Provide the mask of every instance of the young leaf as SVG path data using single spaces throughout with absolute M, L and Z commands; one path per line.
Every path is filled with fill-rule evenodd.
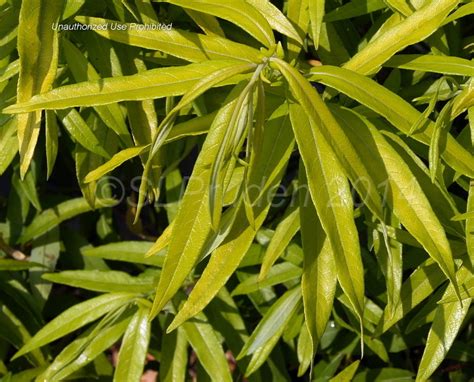
M 463 76 L 474 76 L 474 64 L 470 61 L 462 58 L 437 55 L 433 55 L 399 54 L 401 55 L 396 55 L 383 64 L 383 66 L 395 68 L 414 70 Z
M 107 313 L 112 311 L 130 302 L 136 295 L 132 293 L 112 293 L 99 296 L 73 306 L 62 313 L 46 325 L 26 344 L 14 355 L 15 359 L 33 350 L 45 345 L 74 331 L 99 318 Z
M 121 381 L 140 382 L 142 377 L 145 359 L 147 354 L 151 327 L 149 319 L 148 321 L 149 308 L 140 307 L 131 320 L 123 338 L 118 357 L 116 369 L 114 375 L 114 381 Z
M 402 132 L 406 134 L 410 133 L 411 127 L 420 119 L 420 114 L 414 107 L 397 95 L 374 81 L 366 77 L 345 69 L 326 65 L 321 67 L 311 69 L 312 76 L 311 80 L 318 81 L 323 83 L 338 90 L 373 110 L 385 118 L 398 129 Z M 440 155 L 448 164 L 456 170 L 470 177 L 474 177 L 474 157 L 465 149 L 450 135 L 448 135 L 446 142 Z M 429 146 L 434 131 L 434 123 L 427 120 L 422 129 L 412 135 L 413 138 Z
M 231 22 L 240 27 L 247 32 L 253 37 L 269 48 L 274 46 L 275 42 L 272 30 L 266 18 L 251 5 L 243 0 L 234 0 L 231 2 L 224 0 L 163 0 L 169 3 L 219 17 Z
M 48 1 L 44 0 L 38 1 L 26 0 L 21 2 L 21 6 L 18 33 L 18 52 L 20 59 L 20 65 L 17 98 L 17 104 L 29 101 L 32 96 L 48 91 L 51 87 L 55 77 L 58 59 L 58 33 L 50 26 L 58 21 L 62 11 L 63 3 L 59 0 Z M 39 134 L 41 115 L 40 110 L 32 113 L 18 115 L 18 135 L 21 161 L 20 170 L 22 179 L 27 171 L 32 158 Z
M 370 42 L 344 65 L 345 68 L 364 75 L 376 73 L 384 63 L 392 57 L 395 53 L 428 37 L 440 27 L 446 17 L 458 4 L 460 0 L 435 0 L 428 2 L 424 6 L 399 23 L 382 33 Z
M 418 371 L 416 381 L 424 381 L 428 379 L 438 367 L 445 358 L 457 335 L 470 308 L 471 298 L 463 301 L 457 301 L 438 305 L 433 323 L 429 333 L 427 341 Z M 463 281 L 463 279 L 470 275 L 470 271 L 462 267 L 458 274 L 458 281 L 460 285 Z M 443 297 L 454 292 L 453 285 L 449 285 Z
M 259 281 L 263 281 L 267 276 L 273 264 L 283 252 L 299 229 L 300 227 L 300 212 L 299 208 L 293 208 L 288 211 L 286 215 L 278 225 L 272 238 L 269 244 L 263 260 L 261 270 L 260 269 Z
M 200 62 L 210 60 L 234 60 L 257 63 L 262 61 L 263 55 L 257 50 L 246 45 L 237 43 L 222 37 L 205 35 L 181 30 L 173 29 L 169 31 L 157 30 L 141 30 L 131 24 L 123 24 L 127 29 L 95 29 L 96 33 L 111 40 L 143 48 L 155 50 L 175 56 L 190 62 Z M 114 21 L 99 18 L 79 16 L 76 20 L 86 25 L 108 25 Z
M 30 100 L 10 106 L 1 112 L 6 113 L 23 113 L 43 109 L 63 109 L 78 106 L 91 106 L 102 105 L 129 100 L 144 100 L 152 98 L 160 98 L 181 95 L 185 93 L 201 79 L 224 67 L 235 65 L 236 61 L 220 61 L 214 60 L 177 67 L 169 67 L 153 69 L 129 76 L 114 77 L 68 85 L 56 88 L 46 93 L 32 97 Z M 220 84 L 220 86 L 237 82 L 231 78 L 229 81 Z
M 304 256 L 302 282 L 301 280 L 305 320 L 311 342 L 311 355 L 315 354 L 320 340 L 326 329 L 331 312 L 337 284 L 337 269 L 329 240 L 322 227 L 308 190 L 308 185 L 303 164 L 300 163 L 299 177 L 300 219 L 303 250 Z
M 264 129 L 264 136 L 261 143 L 261 148 L 256 150 L 255 165 L 249 171 L 249 186 L 250 192 L 249 199 L 254 207 L 255 228 L 248 225 L 247 215 L 244 207 L 240 205 L 233 225 L 225 240 L 213 253 L 205 270 L 193 289 L 188 299 L 176 316 L 168 331 L 172 330 L 186 320 L 200 312 L 212 299 L 225 284 L 235 271 L 253 242 L 257 229 L 259 229 L 267 215 L 275 189 L 279 184 L 294 144 L 294 140 L 287 112 L 287 105 L 283 104 L 271 114 Z
M 325 12 L 325 0 L 309 0 L 309 11 L 311 27 L 311 33 L 315 49 L 318 49 L 323 19 Z

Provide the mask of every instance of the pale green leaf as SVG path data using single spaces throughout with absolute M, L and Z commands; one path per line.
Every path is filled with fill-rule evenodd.
M 72 332 L 97 319 L 109 312 L 122 306 L 130 302 L 136 295 L 132 293 L 114 293 L 112 294 L 107 294 L 96 297 L 75 305 L 62 313 L 46 325 L 26 344 L 15 354 L 14 358 L 17 358 L 35 349 L 45 345 Z
M 117 364 L 114 375 L 114 381 L 140 382 L 143 374 L 144 365 L 148 350 L 148 346 L 150 339 L 151 324 L 148 318 L 150 308 L 140 307 L 131 320 L 123 338 L 118 357 Z

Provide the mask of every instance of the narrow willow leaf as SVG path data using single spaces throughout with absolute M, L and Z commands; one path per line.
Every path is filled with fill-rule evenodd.
M 187 322 L 182 325 L 187 340 L 195 352 L 200 362 L 208 374 L 212 381 L 217 381 L 230 382 L 232 379 L 224 352 L 215 332 L 204 315 L 201 312 L 196 318 L 196 320 Z
M 161 252 L 168 246 L 172 235 L 174 223 L 172 221 L 165 229 L 148 251 L 146 252 L 145 257 L 150 257 L 160 253 Z
M 384 32 L 371 41 L 344 65 L 345 68 L 365 75 L 376 73 L 385 62 L 391 58 L 394 54 L 410 45 L 420 42 L 435 32 L 441 25 L 446 17 L 458 4 L 460 0 L 435 0 L 428 2 L 424 6 L 399 23 Z
M 456 57 L 436 55 L 401 54 L 394 56 L 384 63 L 383 66 L 395 68 L 423 71 L 445 74 L 464 76 L 474 76 L 474 63 L 466 59 Z
M 471 15 L 474 13 L 474 4 L 471 2 L 461 6 L 447 17 L 444 21 L 442 25 L 445 25 L 450 23 L 460 18 Z
M 31 351 L 47 344 L 72 332 L 97 319 L 109 312 L 122 306 L 130 302 L 136 296 L 131 293 L 114 293 L 99 296 L 73 306 L 62 313 L 46 325 L 26 344 L 15 354 L 14 358 L 17 358 Z
M 87 174 L 84 180 L 85 183 L 89 183 L 97 180 L 106 174 L 112 171 L 119 166 L 125 162 L 139 155 L 149 149 L 149 144 L 144 146 L 140 146 L 128 148 L 121 151 L 117 153 L 109 160 L 94 170 Z
M 452 107 L 452 103 L 448 102 L 443 108 L 439 114 L 436 122 L 434 127 L 434 131 L 431 140 L 429 148 L 429 157 L 430 177 L 432 182 L 434 183 L 438 172 L 439 160 L 439 154 L 440 146 L 445 140 L 446 131 L 445 130 L 449 129 L 450 122 L 450 118 Z
M 315 130 L 324 137 L 331 147 L 341 165 L 343 170 L 363 199 L 365 203 L 376 216 L 383 221 L 382 200 L 376 191 L 378 186 L 371 175 L 369 174 L 368 163 L 361 160 L 359 151 L 355 149 L 345 132 L 337 122 L 327 106 L 312 86 L 300 73 L 283 61 L 275 59 L 274 63 L 282 73 L 289 84 L 293 95 L 309 117 Z M 306 143 L 307 137 L 300 136 Z M 305 135 L 312 134 L 309 130 Z
M 329 382 L 350 382 L 352 381 L 357 370 L 359 366 L 360 360 L 357 360 L 343 370 L 335 376 L 329 380 L 331 381 Z
M 311 337 L 305 321 L 302 326 L 298 337 L 297 348 L 297 355 L 299 363 L 298 374 L 299 378 L 300 377 L 305 374 L 308 369 L 312 364 L 314 356 L 313 353 L 313 345 Z
M 148 183 L 148 174 L 150 173 L 154 158 L 157 154 L 164 143 L 171 129 L 173 123 L 177 115 L 181 109 L 189 104 L 202 94 L 214 86 L 238 74 L 254 69 L 255 64 L 244 64 L 232 61 L 227 65 L 203 78 L 191 87 L 181 99 L 177 105 L 170 110 L 164 120 L 161 122 L 153 139 L 152 144 L 145 167 L 140 186 L 138 203 L 136 211 L 135 222 L 136 223 L 144 203 L 146 194 L 145 190 Z M 210 199 L 211 203 L 214 199 L 212 193 L 214 189 L 212 181 L 213 177 L 214 163 L 211 172 L 209 201 Z M 227 133 L 222 142 L 216 155 L 218 157 L 222 146 L 226 145 L 225 141 Z M 232 127 L 233 115 L 232 113 L 228 124 Z M 235 107 L 240 108 L 239 102 L 240 96 Z M 213 217 L 212 212 L 214 211 L 211 207 L 211 218 Z M 259 67 L 255 73 L 259 73 Z
M 131 45 L 163 52 L 190 62 L 198 62 L 210 60 L 234 60 L 258 63 L 262 61 L 263 56 L 259 51 L 248 46 L 234 42 L 225 38 L 216 36 L 211 36 L 175 29 L 163 31 L 164 30 L 143 30 L 139 29 L 140 25 L 130 24 L 123 24 L 124 29 L 114 29 L 108 28 L 102 29 L 98 28 L 94 31 L 102 36 L 112 40 Z M 99 18 L 79 16 L 76 20 L 86 25 L 109 25 L 114 21 Z
M 412 14 L 414 10 L 414 9 L 409 1 L 405 0 L 384 0 L 387 5 L 395 11 L 406 17 Z
M 208 14 L 224 19 L 240 27 L 256 39 L 269 48 L 273 46 L 275 42 L 272 30 L 266 18 L 250 4 L 243 0 L 233 0 L 231 3 L 225 0 L 164 0 L 167 2 L 179 6 Z
M 299 187 L 301 232 L 304 258 L 302 282 L 302 291 L 305 321 L 311 341 L 311 358 L 315 354 L 320 340 L 326 329 L 330 316 L 337 284 L 337 269 L 329 240 L 324 231 L 308 191 L 305 170 L 300 162 L 299 178 L 300 182 Z
M 5 123 L 0 130 L 0 176 L 4 173 L 10 165 L 14 159 L 19 149 L 19 145 L 17 135 L 17 118 L 12 118 Z
M 272 28 L 277 31 L 293 39 L 299 43 L 304 44 L 301 38 L 293 26 L 280 10 L 270 2 L 263 0 L 246 0 L 246 2 L 250 4 L 258 10 L 266 19 Z
M 343 20 L 363 15 L 377 11 L 386 7 L 386 5 L 383 0 L 356 0 L 343 5 L 327 13 L 324 17 L 324 22 L 331 22 Z
M 358 135 L 354 139 L 354 143 L 358 142 L 364 150 L 372 156 L 371 162 L 373 166 L 373 176 L 382 184 L 386 184 L 386 202 L 393 208 L 395 215 L 399 218 L 401 223 L 423 246 L 429 254 L 438 264 L 448 278 L 455 284 L 455 266 L 451 249 L 445 231 L 433 210 L 427 197 L 417 180 L 413 175 L 407 163 L 401 159 L 397 153 L 383 137 L 377 129 L 362 117 L 352 112 L 348 111 L 344 114 L 344 118 L 348 118 L 347 127 L 352 128 L 357 124 L 357 131 L 353 136 Z
M 46 125 L 45 129 L 46 141 L 46 148 L 47 170 L 47 178 L 50 177 L 56 161 L 58 150 L 58 135 L 59 131 L 57 120 L 54 112 L 50 111 L 45 111 L 46 119 Z
M 19 59 L 17 59 L 9 64 L 5 67 L 0 70 L 0 83 L 4 82 L 5 81 L 18 74 L 20 69 L 20 63 Z
M 288 281 L 296 279 L 300 277 L 302 273 L 301 268 L 289 262 L 283 262 L 271 267 L 266 277 L 263 281 L 259 281 L 257 275 L 250 276 L 238 285 L 232 292 L 232 296 L 248 294 L 252 293 L 266 287 L 284 283 Z
M 44 211 L 34 218 L 31 224 L 25 228 L 18 242 L 24 243 L 45 233 L 57 226 L 62 222 L 80 214 L 90 211 L 91 208 L 87 201 L 83 198 L 75 198 L 77 199 L 72 199 L 59 204 L 53 208 Z M 109 200 L 108 203 L 103 201 L 110 206 L 112 206 Z
M 468 210 L 467 214 L 471 214 L 466 218 L 466 244 L 471 264 L 474 264 L 474 181 L 471 179 L 467 206 L 467 210 Z M 474 141 L 474 134 L 471 139 Z
M 162 98 L 168 96 L 177 96 L 185 93 L 201 79 L 224 67 L 235 64 L 235 61 L 215 61 L 191 64 L 186 66 L 152 69 L 138 74 L 119 77 L 114 77 L 68 85 L 53 89 L 49 92 L 35 96 L 29 101 L 10 106 L 1 112 L 6 113 L 21 113 L 44 109 L 63 109 L 76 106 L 92 106 L 108 104 L 129 100 L 144 100 L 152 98 Z M 221 85 L 235 82 L 231 80 L 227 83 L 222 83 Z
M 290 107 L 290 114 L 295 135 L 305 168 L 311 198 L 315 206 L 323 228 L 329 240 L 337 269 L 338 280 L 344 292 L 348 297 L 356 314 L 362 325 L 364 305 L 364 275 L 357 232 L 353 215 L 353 202 L 346 176 L 327 142 L 313 122 L 309 120 L 303 107 L 293 103 Z M 315 155 L 318 160 L 313 160 Z
M 19 192 L 23 193 L 26 197 L 29 202 L 40 212 L 42 208 L 40 203 L 36 186 L 36 178 L 35 173 L 32 168 L 32 171 L 29 171 L 25 176 L 22 181 L 19 176 L 14 175 L 12 178 L 12 186 Z M 31 167 L 36 167 L 33 160 Z
M 29 101 L 32 96 L 48 91 L 52 86 L 56 72 L 58 57 L 58 43 L 57 32 L 50 26 L 57 22 L 62 12 L 63 3 L 59 0 L 47 1 L 41 1 L 25 0 L 21 4 L 18 33 L 18 52 L 20 59 L 20 65 L 17 98 L 17 104 Z M 39 134 L 41 115 L 40 110 L 32 113 L 18 115 L 18 135 L 21 161 L 20 170 L 22 179 L 26 173 L 32 158 Z M 41 35 L 37 35 L 37 31 L 41 31 Z
M 68 110 L 59 110 L 55 112 L 61 120 L 62 124 L 75 140 L 86 149 L 105 158 L 109 158 L 110 156 L 104 148 L 102 144 L 98 139 L 92 130 L 76 109 L 73 108 Z
M 310 23 L 309 12 L 309 0 L 289 0 L 287 7 L 288 7 L 287 14 L 288 19 L 292 23 L 301 39 L 304 39 L 308 31 Z M 302 49 L 302 45 L 294 42 L 290 40 L 287 45 L 289 53 L 289 58 L 292 59 L 296 58 Z
M 202 116 L 193 118 L 188 121 L 183 122 L 175 124 L 169 133 L 167 137 L 165 142 L 168 143 L 181 139 L 185 137 L 190 136 L 202 135 L 208 132 L 211 125 L 217 113 L 213 112 Z
M 81 270 L 77 271 L 65 271 L 58 273 L 43 274 L 42 278 L 51 282 L 99 292 L 121 292 L 144 293 L 152 291 L 154 279 L 150 277 L 133 277 L 124 272 L 116 271 L 86 270 Z
M 38 267 L 43 265 L 35 262 L 25 261 L 24 261 L 12 259 L 5 259 L 1 258 L 0 261 L 0 270 L 4 271 L 5 270 L 11 271 L 26 270 L 32 268 Z
M 150 333 L 151 327 L 149 319 L 148 321 L 149 308 L 139 307 L 138 311 L 133 317 L 124 335 L 118 357 L 116 369 L 114 375 L 114 381 L 121 381 L 140 382 L 142 377 L 145 360 L 148 350 L 148 346 L 150 339 Z
M 301 301 L 301 292 L 300 288 L 293 288 L 281 296 L 271 307 L 259 323 L 237 357 L 239 359 L 247 355 L 253 355 L 252 359 L 246 372 L 247 376 L 256 370 L 266 359 L 271 351 L 278 341 L 292 316 L 296 312 L 300 305 Z
M 167 330 L 171 330 L 199 312 L 207 305 L 225 284 L 235 271 L 253 242 L 257 231 L 263 223 L 268 211 L 275 189 L 279 184 L 294 144 L 294 138 L 292 133 L 287 110 L 287 104 L 282 104 L 269 116 L 264 129 L 264 135 L 260 148 L 256 151 L 255 166 L 249 169 L 249 199 L 254 206 L 255 228 L 248 225 L 247 215 L 244 207 L 240 206 L 232 228 L 224 241 L 213 253 L 205 270 L 193 289 L 188 299 L 176 316 L 173 322 Z
M 431 376 L 445 358 L 456 337 L 467 314 L 471 303 L 471 298 L 462 302 L 458 301 L 439 305 L 437 309 L 435 317 L 432 326 L 428 335 L 427 341 L 418 371 L 416 381 L 425 381 Z M 470 273 L 467 269 L 463 268 L 458 273 L 459 280 L 457 281 L 461 284 L 463 280 Z M 453 284 L 446 289 L 445 295 L 454 292 Z
M 37 382 L 47 382 L 53 380 L 65 380 L 71 374 L 85 366 L 91 362 L 117 342 L 126 330 L 131 317 L 126 314 L 122 314 L 117 320 L 98 331 L 95 329 L 102 324 L 100 322 L 91 329 L 83 333 L 76 339 L 70 343 L 56 356 L 54 360 L 42 374 L 38 377 Z
M 325 0 L 309 0 L 309 11 L 311 27 L 311 35 L 315 48 L 318 49 L 323 19 L 325 12 Z
M 4 303 L 0 312 L 0 338 L 13 345 L 17 349 L 21 348 L 22 345 L 30 341 L 31 337 L 28 330 L 20 319 L 19 319 Z M 26 355 L 26 357 L 31 364 L 39 366 L 45 364 L 45 359 L 43 353 L 38 349 L 37 349 Z
M 185 9 L 186 13 L 190 16 L 197 25 L 203 30 L 206 35 L 213 36 L 225 37 L 225 34 L 216 17 L 189 9 Z
M 451 120 L 455 118 L 463 112 L 473 107 L 474 107 L 474 81 L 471 76 L 471 80 L 469 80 L 465 88 L 454 98 L 452 107 Z
M 76 82 L 93 81 L 100 80 L 100 76 L 79 49 L 67 39 L 62 39 L 62 46 L 67 62 L 69 70 L 71 71 Z M 106 126 L 114 131 L 124 142 L 128 146 L 132 145 L 129 132 L 123 115 L 119 105 L 117 104 L 111 104 L 109 105 L 99 106 L 95 107 L 95 110 Z
M 266 278 L 272 266 L 288 245 L 300 228 L 300 212 L 299 208 L 292 208 L 286 215 L 278 225 L 272 238 L 269 244 L 263 260 L 261 269 L 260 271 L 259 280 L 262 281 Z
M 154 305 L 151 314 L 156 315 L 177 291 L 195 264 L 204 249 L 206 240 L 211 233 L 211 224 L 208 202 L 209 195 L 210 167 L 224 137 L 230 116 L 236 102 L 235 99 L 221 108 L 214 120 L 200 154 L 197 160 L 174 222 L 174 226 L 163 269 L 157 289 Z
M 312 76 L 311 80 L 321 82 L 338 90 L 373 110 L 385 118 L 398 129 L 407 135 L 412 127 L 420 117 L 420 113 L 412 106 L 400 97 L 374 81 L 366 77 L 345 69 L 331 66 L 324 66 L 311 69 Z M 440 154 L 449 165 L 458 171 L 470 177 L 474 177 L 474 157 L 465 149 L 449 134 L 445 146 Z M 413 138 L 427 145 L 429 144 L 434 131 L 434 122 L 427 121 L 423 128 L 413 134 Z
M 162 251 L 154 256 L 150 257 L 145 257 L 145 255 L 151 248 L 153 244 L 151 242 L 137 241 L 121 241 L 123 242 L 112 243 L 96 247 L 88 247 L 81 249 L 81 253 L 85 256 L 95 257 L 104 259 L 150 265 L 160 267 L 163 265 L 165 253 Z
M 439 270 L 438 266 L 429 259 L 416 269 L 402 285 L 400 296 L 400 303 L 392 313 L 385 309 L 380 325 L 379 329 L 382 333 L 386 331 L 407 315 L 410 311 L 433 293 L 437 287 L 441 285 L 445 281 L 445 277 Z
M 187 367 L 187 359 L 188 355 L 187 350 L 188 345 L 183 327 L 179 327 L 177 330 L 171 333 L 165 333 L 162 337 L 162 349 L 167 349 L 167 351 L 162 352 L 160 363 L 159 376 L 160 374 L 160 380 L 164 382 L 185 382 Z M 166 324 L 170 323 L 172 319 L 167 319 Z

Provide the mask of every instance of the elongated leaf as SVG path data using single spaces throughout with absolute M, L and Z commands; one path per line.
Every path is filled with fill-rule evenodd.
M 86 149 L 108 159 L 110 156 L 105 149 L 94 133 L 76 109 L 70 109 L 68 110 L 60 110 L 56 112 L 63 125 L 73 138 Z
M 319 47 L 319 43 L 323 19 L 325 12 L 325 0 L 309 0 L 309 11 L 311 27 L 312 37 L 314 45 L 316 49 Z
M 261 62 L 263 55 L 257 50 L 242 44 L 237 43 L 222 37 L 205 35 L 181 30 L 173 29 L 169 31 L 157 30 L 140 30 L 140 25 L 132 24 L 119 24 L 123 25 L 124 29 L 114 29 L 108 28 L 102 29 L 98 28 L 94 31 L 102 36 L 112 40 L 144 48 L 155 50 L 178 57 L 190 62 L 198 62 L 210 60 L 234 60 L 252 62 L 256 63 Z M 82 17 L 76 17 L 76 20 L 86 25 L 109 25 L 114 21 L 92 17 Z
M 353 214 L 353 203 L 347 180 L 330 147 L 316 126 L 316 121 L 310 121 L 305 112 L 306 111 L 301 105 L 291 104 L 290 113 L 296 139 L 306 171 L 310 195 L 333 251 L 339 282 L 345 293 L 348 297 L 358 318 L 362 322 L 364 302 L 364 276 L 359 244 Z M 292 90 L 296 93 L 302 90 Z M 318 157 L 314 161 L 314 155 Z
M 289 20 L 294 26 L 301 39 L 305 39 L 304 38 L 307 34 L 310 23 L 309 10 L 309 0 L 289 0 L 288 5 L 287 16 Z M 294 59 L 300 52 L 302 48 L 301 44 L 295 43 L 290 40 L 288 43 L 289 58 Z
M 268 212 L 273 194 L 280 181 L 294 144 L 294 140 L 289 122 L 286 103 L 275 109 L 269 118 L 264 130 L 264 135 L 260 149 L 256 150 L 255 166 L 249 170 L 249 186 L 250 192 L 249 199 L 254 207 L 255 227 L 249 226 L 245 207 L 240 206 L 232 228 L 223 242 L 213 253 L 208 264 L 201 277 L 196 284 L 188 299 L 176 316 L 168 330 L 172 330 L 183 322 L 201 311 L 212 299 L 225 284 L 239 265 L 253 241 L 257 230 L 262 224 Z M 262 179 L 266 180 L 262 186 Z
M 106 325 L 99 330 L 96 329 L 103 323 L 98 323 L 67 345 L 55 358 L 51 364 L 37 379 L 38 382 L 47 382 L 53 380 L 64 380 L 70 375 L 94 360 L 102 353 L 116 343 L 125 331 L 131 318 L 129 314 L 123 314 L 114 321 Z
M 240 27 L 266 46 L 269 47 L 273 46 L 275 42 L 272 30 L 269 24 L 263 15 L 259 12 L 250 4 L 243 0 L 234 0 L 231 2 L 224 0 L 165 0 L 165 1 L 182 7 L 209 14 L 225 19 L 235 24 Z
M 12 118 L 4 124 L 0 130 L 0 175 L 4 173 L 11 163 L 15 157 L 19 149 L 18 139 L 16 135 L 17 131 L 17 118 Z
M 272 28 L 277 31 L 293 39 L 302 45 L 303 41 L 293 26 L 289 21 L 278 8 L 271 3 L 265 0 L 246 0 L 246 2 L 250 4 L 258 10 L 266 19 Z
M 151 265 L 158 267 L 163 265 L 165 253 L 162 251 L 151 257 L 145 257 L 145 254 L 149 251 L 153 244 L 152 242 L 136 241 L 121 241 L 123 242 L 112 243 L 96 247 L 87 247 L 81 250 L 83 255 L 111 260 L 119 261 L 142 264 Z
M 347 367 L 342 371 L 334 377 L 330 379 L 330 382 L 351 382 L 358 368 L 360 361 L 361 360 L 357 360 Z
M 300 277 L 302 272 L 300 268 L 288 262 L 283 262 L 272 267 L 263 281 L 259 281 L 257 275 L 251 276 L 242 282 L 233 290 L 232 294 L 233 296 L 241 294 L 249 294 L 263 288 L 274 285 L 281 284 L 287 281 Z
M 292 316 L 298 308 L 301 301 L 301 289 L 295 288 L 282 295 L 272 306 L 261 320 L 248 340 L 245 344 L 237 358 L 241 358 L 247 355 L 253 355 L 246 372 L 247 377 L 260 367 L 267 358 L 281 336 L 285 328 Z
M 227 362 L 221 345 L 214 331 L 203 314 L 201 313 L 197 316 L 195 321 L 186 322 L 181 326 L 184 330 L 187 340 L 191 345 L 195 352 L 200 362 L 212 380 L 228 382 L 232 381 Z
M 59 130 L 57 120 L 54 112 L 50 111 L 45 111 L 46 119 L 46 126 L 45 130 L 46 140 L 46 148 L 47 170 L 47 178 L 51 175 L 54 165 L 56 161 L 58 150 L 58 140 Z
M 174 227 L 163 267 L 163 271 L 158 285 L 152 315 L 156 315 L 177 291 L 202 253 L 206 240 L 211 233 L 210 211 L 208 205 L 208 197 L 210 177 L 210 166 L 224 137 L 229 118 L 237 100 L 233 100 L 221 109 L 214 120 L 201 152 L 194 167 L 193 173 L 187 187 L 174 222 Z
M 149 145 L 144 146 L 140 146 L 128 148 L 121 151 L 114 155 L 111 159 L 88 174 L 87 175 L 84 180 L 87 183 L 97 180 L 106 174 L 112 171 L 116 168 L 125 162 L 139 155 L 148 149 L 149 149 Z
M 338 123 L 326 105 L 308 81 L 297 71 L 286 63 L 280 60 L 275 60 L 274 63 L 282 73 L 289 84 L 292 94 L 312 121 L 314 129 L 323 136 L 336 156 L 344 171 L 371 211 L 381 220 L 383 220 L 382 201 L 376 191 L 378 186 L 371 175 L 369 174 L 368 163 L 364 162 L 360 157 L 360 153 L 356 150 L 344 131 Z M 301 136 L 299 138 L 306 141 L 307 137 Z M 306 131 L 305 135 L 311 133 Z
M 15 354 L 14 358 L 17 358 L 31 351 L 47 344 L 72 332 L 97 319 L 105 314 L 126 304 L 136 296 L 132 293 L 113 293 L 99 296 L 75 305 L 59 315 L 45 326 L 26 344 Z
M 5 259 L 1 258 L 0 261 L 0 270 L 3 271 L 7 270 L 10 271 L 26 270 L 32 268 L 36 267 L 41 266 L 41 264 L 33 262 L 27 261 L 23 261 L 11 259 Z
M 300 227 L 300 210 L 297 208 L 293 208 L 282 220 L 277 227 L 273 236 L 268 246 L 262 265 L 260 272 L 259 279 L 261 281 L 265 279 L 272 266 L 288 245 L 293 237 L 298 231 Z
M 396 53 L 406 47 L 421 41 L 428 37 L 440 27 L 446 17 L 458 4 L 460 0 L 435 0 L 428 2 L 424 6 L 399 23 L 386 30 L 386 31 L 370 42 L 344 65 L 345 68 L 363 74 L 372 74 L 378 71 L 381 66 Z
M 401 54 L 394 56 L 383 64 L 384 66 L 388 67 L 414 70 L 456 75 L 465 76 L 474 76 L 474 63 L 468 60 L 462 58 L 437 55 L 417 55 Z
M 162 353 L 162 357 L 160 361 L 160 371 L 159 369 L 160 380 L 164 382 L 185 382 L 185 378 L 187 369 L 187 349 L 188 345 L 183 327 L 179 327 L 175 332 L 164 334 L 162 338 L 162 349 L 169 349 Z M 168 324 L 172 321 L 168 318 L 167 323 Z
M 179 67 L 172 67 L 153 69 L 134 75 L 110 78 L 68 85 L 54 89 L 49 92 L 34 97 L 30 100 L 20 104 L 10 106 L 1 112 L 8 113 L 22 113 L 42 109 L 62 109 L 77 106 L 92 106 L 101 105 L 128 100 L 144 100 L 152 98 L 158 98 L 181 95 L 185 93 L 195 84 L 204 77 L 224 67 L 235 64 L 235 61 L 220 61 L 216 60 Z
M 52 85 L 55 77 L 58 58 L 58 45 L 57 32 L 51 28 L 52 24 L 58 21 L 62 11 L 62 2 L 58 0 L 48 1 L 39 1 L 28 0 L 22 1 L 20 14 L 18 34 L 18 51 L 20 58 L 20 65 L 17 98 L 17 103 L 28 102 L 32 96 L 48 91 Z M 18 134 L 21 162 L 20 170 L 22 179 L 26 173 L 33 155 L 39 134 L 41 112 L 37 111 L 29 114 L 22 114 L 18 116 Z M 36 33 L 41 30 L 41 37 Z
M 35 218 L 29 226 L 25 228 L 23 233 L 20 238 L 20 242 L 24 243 L 45 233 L 62 222 L 80 214 L 90 211 L 92 209 L 84 198 L 75 198 L 59 204 L 55 207 L 44 211 Z
M 299 176 L 300 182 L 299 187 L 301 232 L 304 257 L 302 283 L 302 292 L 304 308 L 305 321 L 311 342 L 311 355 L 314 356 L 322 336 L 326 329 L 331 312 L 337 283 L 337 272 L 333 254 L 329 240 L 322 227 L 307 187 L 307 182 L 304 168 L 300 165 Z
M 148 344 L 150 340 L 150 323 L 148 319 L 149 312 L 149 308 L 140 307 L 132 319 L 126 331 L 121 345 L 116 368 L 114 375 L 114 381 L 122 381 L 139 382 L 142 376 L 145 361 L 148 349 Z
M 445 231 L 433 210 L 426 195 L 405 161 L 401 160 L 397 153 L 370 122 L 352 112 L 341 111 L 340 117 L 347 118 L 346 127 L 353 128 L 357 125 L 353 142 L 358 144 L 372 156 L 373 172 L 372 176 L 379 179 L 379 184 L 385 184 L 387 202 L 393 209 L 402 224 L 423 246 L 429 254 L 439 265 L 448 278 L 455 283 L 455 266 L 451 249 Z M 376 166 L 383 163 L 382 167 Z
M 383 0 L 356 0 L 345 4 L 327 13 L 324 17 L 324 22 L 332 22 L 351 18 L 363 15 L 377 11 L 386 7 L 386 5 Z
M 433 293 L 435 289 L 445 281 L 445 277 L 440 273 L 437 265 L 430 260 L 424 263 L 416 269 L 402 285 L 400 296 L 400 303 L 392 313 L 385 309 L 380 325 L 379 330 L 385 332 L 409 313 L 410 311 Z
M 146 278 L 142 277 L 133 277 L 124 272 L 116 271 L 86 270 L 78 271 L 65 271 L 58 273 L 43 274 L 42 278 L 51 282 L 100 292 L 122 292 L 145 293 L 153 290 L 153 277 Z
M 444 359 L 459 331 L 471 304 L 471 298 L 462 302 L 458 301 L 439 305 L 431 328 L 420 364 L 416 380 L 419 381 L 425 381 L 431 376 Z M 470 272 L 463 267 L 458 274 L 460 285 L 464 279 Z M 454 292 L 454 288 L 451 284 L 446 290 L 445 295 Z
M 384 117 L 398 129 L 407 135 L 413 126 L 420 118 L 420 113 L 412 106 L 397 95 L 370 79 L 348 70 L 331 66 L 325 66 L 311 69 L 312 76 L 311 80 L 319 81 L 342 92 L 352 98 Z M 449 165 L 458 171 L 471 177 L 474 177 L 474 157 L 466 150 L 449 134 L 446 143 L 440 154 Z M 411 135 L 415 139 L 427 145 L 430 143 L 431 137 L 434 131 L 434 122 L 426 121 L 423 128 Z

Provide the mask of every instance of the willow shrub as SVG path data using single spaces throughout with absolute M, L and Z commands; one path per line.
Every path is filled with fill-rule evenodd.
M 473 374 L 472 300 L 474 287 L 474 165 L 473 2 L 450 0 L 284 0 L 166 0 L 162 1 L 0 0 L 0 144 L 2 257 L 0 261 L 0 370 L 4 381 L 61 381 L 69 379 L 139 381 L 144 371 L 162 381 L 206 380 L 221 381 L 335 380 L 339 381 L 438 380 L 467 381 Z

